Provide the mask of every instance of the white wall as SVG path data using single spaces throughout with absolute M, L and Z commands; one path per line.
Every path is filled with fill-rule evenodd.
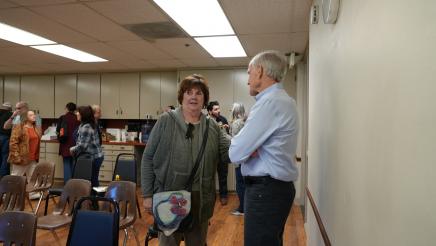
M 337 25 L 310 25 L 309 78 L 309 185 L 333 245 L 337 246 L 418 245 L 435 245 L 436 239 L 436 153 L 436 84 L 434 71 L 436 71 L 436 23 L 434 19 L 436 0 L 409 1 L 403 0 L 342 0 Z M 323 245 L 319 240 L 319 231 L 309 207 L 307 230 L 310 245 Z

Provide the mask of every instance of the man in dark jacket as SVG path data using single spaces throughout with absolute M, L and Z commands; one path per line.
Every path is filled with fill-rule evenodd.
M 228 195 L 227 181 L 228 173 L 228 163 L 225 163 L 221 161 L 217 166 L 218 179 L 219 183 L 219 187 L 220 201 L 221 205 L 227 205 L 228 201 L 227 195 Z M 212 101 L 208 104 L 207 108 L 209 115 L 217 122 L 220 127 L 221 128 L 226 130 L 227 134 L 229 134 L 229 125 L 227 120 L 224 116 L 220 115 L 220 106 L 218 102 L 219 101 Z
M 76 108 L 76 104 L 71 102 L 67 104 L 65 109 L 66 113 L 59 118 L 58 123 L 57 131 L 58 139 L 60 143 L 59 148 L 59 155 L 63 156 L 64 172 L 64 183 L 66 183 L 72 176 L 74 162 L 70 152 L 70 148 L 75 145 L 74 133 L 80 124 L 75 114 Z
M 0 162 L 0 178 L 6 175 L 10 175 L 10 170 L 9 165 L 7 162 L 7 160 L 9 152 L 9 141 L 11 133 L 11 129 L 7 130 L 3 128 L 4 123 L 12 117 L 12 108 L 11 103 L 7 102 L 4 102 L 0 107 Z

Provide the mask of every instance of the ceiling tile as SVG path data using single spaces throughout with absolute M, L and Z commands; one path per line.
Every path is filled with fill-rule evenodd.
M 13 8 L 11 9 L 4 9 L 0 10 L 0 21 L 4 23 L 36 34 L 54 41 L 59 43 L 70 42 L 88 42 L 95 40 L 80 33 L 76 32 L 71 29 L 52 21 L 33 12 L 27 9 L 23 8 Z
M 17 5 L 9 1 L 5 0 L 1 0 L 0 3 L 0 9 L 3 8 L 7 8 L 16 7 Z
M 0 53 L 3 59 L 0 59 L 1 63 L 7 62 L 12 64 L 19 65 L 35 64 L 42 63 L 63 63 L 70 60 L 70 59 L 65 58 L 45 52 L 28 47 L 24 46 L 19 46 L 15 47 L 5 48 L 0 49 Z
M 229 19 L 237 34 L 252 34 L 275 33 L 282 33 L 291 32 L 292 28 L 292 23 L 293 13 L 292 9 L 295 2 L 304 0 L 272 0 L 268 1 L 262 0 L 221 0 L 220 2 L 223 9 Z
M 210 55 L 196 42 L 190 38 L 174 38 L 170 39 L 159 39 L 153 44 L 157 47 L 172 55 L 173 57 L 181 59 L 196 58 L 210 58 Z M 189 45 L 188 47 L 185 45 Z
M 56 4 L 60 4 L 67 3 L 76 2 L 76 0 L 8 0 L 10 1 L 23 6 L 32 6 L 45 5 Z
M 249 62 L 251 58 L 249 57 L 245 57 L 241 58 L 217 58 L 215 59 L 219 65 L 224 66 L 244 67 L 247 67 Z
M 292 26 L 292 32 L 300 32 L 304 31 L 308 32 L 309 30 L 310 10 L 312 2 L 312 1 L 301 0 L 297 0 L 295 4 L 293 11 L 294 11 L 293 15 Z
M 189 67 L 214 67 L 218 66 L 218 63 L 212 58 L 196 58 L 192 59 L 181 59 L 181 61 Z
M 63 5 L 56 5 L 40 7 L 31 7 L 32 10 L 55 21 L 59 22 L 80 32 L 90 36 L 100 41 L 136 40 L 140 38 L 118 24 L 117 24 L 86 6 L 81 4 L 67 4 Z
M 133 24 L 142 23 L 161 22 L 168 21 L 167 17 L 149 1 L 139 0 L 113 0 L 109 1 L 91 2 L 85 4 L 90 7 L 96 11 L 120 24 Z
M 140 58 L 148 61 L 149 60 L 162 60 L 171 59 L 172 57 L 166 53 L 163 52 L 152 45 L 146 41 L 125 41 L 121 42 L 107 42 L 107 45 L 111 46 L 128 53 L 138 58 Z
M 178 60 L 172 59 L 168 59 L 166 60 L 155 60 L 149 61 L 153 64 L 159 67 L 160 68 L 174 68 L 187 67 L 187 65 Z
M 300 33 L 280 34 L 247 35 L 241 35 L 240 38 L 241 42 L 243 45 L 249 56 L 253 56 L 260 52 L 264 50 L 277 50 L 281 52 L 285 53 L 293 51 L 302 53 L 307 45 L 308 39 L 308 35 L 305 31 Z
M 16 47 L 21 46 L 15 43 L 11 42 L 1 39 L 0 40 L 0 48 L 11 47 Z

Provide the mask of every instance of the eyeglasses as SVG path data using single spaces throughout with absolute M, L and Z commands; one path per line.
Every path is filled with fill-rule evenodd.
M 189 122 L 187 126 L 186 139 L 192 139 L 193 137 L 193 135 L 194 125 L 190 123 Z

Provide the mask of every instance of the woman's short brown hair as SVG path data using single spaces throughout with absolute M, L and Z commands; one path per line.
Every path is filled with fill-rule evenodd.
M 189 76 L 188 76 L 181 81 L 178 92 L 178 101 L 181 105 L 182 104 L 183 98 L 184 93 L 194 88 L 201 90 L 204 96 L 204 105 L 202 106 L 206 107 L 208 105 L 209 99 L 209 88 L 206 80 L 202 75 L 194 74 Z

